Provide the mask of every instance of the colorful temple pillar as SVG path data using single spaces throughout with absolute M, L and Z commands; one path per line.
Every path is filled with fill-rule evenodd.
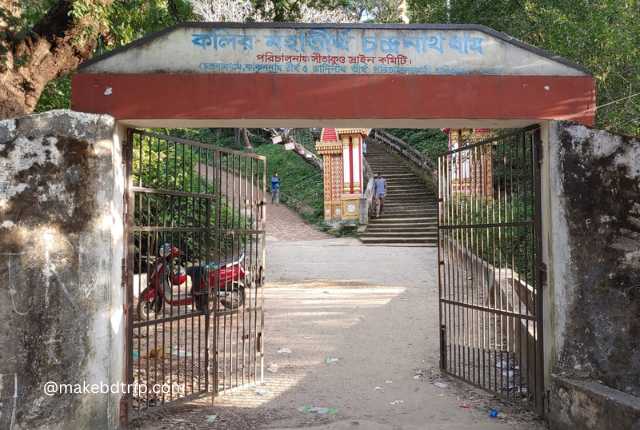
M 456 156 L 461 158 L 456 162 L 456 169 L 452 183 L 454 190 L 461 193 L 479 195 L 490 197 L 493 195 L 493 166 L 492 147 L 488 145 L 465 151 L 461 151 Z M 488 139 L 491 135 L 491 129 L 443 129 L 449 138 L 448 149 L 452 150 Z
M 369 129 L 357 128 L 322 128 L 320 139 L 316 144 L 317 151 L 323 157 L 324 177 L 324 217 L 326 221 L 357 221 L 359 217 L 360 199 L 364 193 L 363 178 L 363 159 L 362 146 L 364 139 L 369 134 Z

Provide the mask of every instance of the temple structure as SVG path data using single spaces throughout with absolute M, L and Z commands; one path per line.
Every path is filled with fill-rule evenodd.
M 317 152 L 323 157 L 324 179 L 324 217 L 326 221 L 334 222 L 347 221 L 359 221 L 360 201 L 363 195 L 365 185 L 363 185 L 363 143 L 370 130 L 363 128 L 323 128 L 321 133 L 320 140 L 316 142 Z
M 453 155 L 461 158 L 455 163 L 456 169 L 452 172 L 455 176 L 451 182 L 454 191 L 467 194 L 482 195 L 488 197 L 493 196 L 493 159 L 491 146 L 484 146 L 469 150 L 461 151 Z M 442 129 L 449 136 L 448 149 L 451 151 L 463 146 L 470 145 L 486 139 L 491 136 L 491 129 Z

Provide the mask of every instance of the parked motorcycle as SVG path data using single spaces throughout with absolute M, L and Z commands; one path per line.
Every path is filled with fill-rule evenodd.
M 225 309 L 236 309 L 244 305 L 246 273 L 244 266 L 244 254 L 240 255 L 238 259 L 225 261 L 219 264 L 211 263 L 200 265 L 195 265 L 185 268 L 178 264 L 182 253 L 178 248 L 165 242 L 160 248 L 150 276 L 148 276 L 147 286 L 140 294 L 137 307 L 139 318 L 144 319 L 154 319 L 156 314 L 160 313 L 164 305 L 177 306 L 194 305 L 198 311 L 205 311 L 209 306 L 209 311 L 214 311 L 217 299 Z M 186 286 L 189 278 L 191 278 L 191 292 L 185 296 L 174 297 L 173 286 Z

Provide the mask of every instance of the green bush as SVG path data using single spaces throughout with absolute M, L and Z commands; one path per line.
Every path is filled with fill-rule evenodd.
M 447 201 L 442 209 L 442 215 L 445 225 L 460 227 L 447 230 L 450 239 L 481 258 L 498 269 L 506 267 L 516 271 L 525 280 L 531 283 L 534 270 L 532 264 L 535 247 L 534 238 L 534 224 L 530 221 L 534 219 L 534 207 L 530 196 L 511 194 L 508 199 L 483 197 L 477 196 L 473 198 L 460 194 L 454 194 L 451 199 Z
M 141 232 L 133 240 L 140 256 L 147 254 L 155 256 L 159 245 L 166 242 L 176 244 L 186 255 L 199 256 L 220 252 L 224 253 L 234 245 L 242 244 L 248 239 L 243 235 L 236 235 L 235 239 L 224 234 L 220 228 L 238 228 L 244 225 L 250 225 L 252 221 L 244 219 L 237 209 L 231 207 L 223 197 L 219 203 L 215 198 L 205 197 L 216 193 L 215 186 L 197 173 L 197 165 L 211 162 L 211 154 L 204 156 L 204 152 L 192 149 L 185 145 L 168 144 L 166 140 L 142 135 L 134 134 L 132 167 L 133 185 L 153 189 L 170 191 L 168 193 L 136 193 L 134 209 L 134 225 L 142 227 L 169 227 L 183 229 L 179 232 L 152 233 Z M 202 196 L 185 196 L 170 194 L 171 191 L 181 191 L 201 194 Z M 204 226 L 211 226 L 206 235 L 196 229 Z
M 431 161 L 436 165 L 438 156 L 447 151 L 448 141 L 448 136 L 438 129 L 385 129 L 385 131 L 403 140 L 409 145 L 422 153 Z

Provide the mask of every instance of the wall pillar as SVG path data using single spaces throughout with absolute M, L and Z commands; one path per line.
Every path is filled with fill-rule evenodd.
M 543 288 L 544 322 L 545 382 L 550 395 L 548 416 L 551 429 L 634 429 L 640 426 L 640 338 L 635 334 L 640 332 L 640 251 L 640 140 L 593 129 L 572 123 L 552 122 L 542 128 L 544 151 L 542 170 L 543 252 L 548 268 L 548 285 Z
M 341 200 L 344 184 L 343 161 L 343 154 L 342 145 L 336 140 L 334 141 L 321 141 L 316 144 L 317 151 L 323 158 L 323 180 L 324 202 L 324 217 L 325 221 L 334 221 L 342 219 L 342 209 Z
M 360 133 L 347 133 L 339 135 L 342 142 L 344 173 L 343 186 L 343 193 L 341 197 L 342 219 L 346 221 L 359 221 L 360 199 L 362 192 L 362 136 Z
M 107 429 L 118 428 L 120 389 L 113 386 L 123 381 L 122 353 L 124 343 L 122 275 L 124 178 L 120 145 L 113 118 L 105 115 L 95 115 L 60 110 L 0 122 L 0 272 L 6 281 L 0 310 L 0 428 L 57 429 L 78 428 Z

